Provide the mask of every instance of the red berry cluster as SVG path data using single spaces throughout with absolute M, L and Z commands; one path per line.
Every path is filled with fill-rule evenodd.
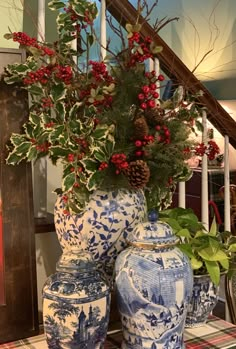
M 86 9 L 84 13 L 84 19 L 83 17 L 84 23 L 85 21 L 88 25 L 92 25 L 93 24 L 92 9 L 91 11 L 88 9 Z
M 75 155 L 73 153 L 69 153 L 67 157 L 68 162 L 73 162 L 75 158 Z
M 45 109 L 53 107 L 54 104 L 53 103 L 50 97 L 46 98 L 47 97 L 41 99 L 42 105 L 43 108 Z
M 203 144 L 205 143 L 199 143 L 195 148 L 195 154 L 198 156 L 202 156 L 206 153 L 207 147 L 207 146 Z
M 55 72 L 55 76 L 59 79 L 63 81 L 66 85 L 69 85 L 71 82 L 73 75 L 71 66 L 64 66 L 58 65 L 54 68 Z
M 101 171 L 106 169 L 107 167 L 108 169 L 108 163 L 106 162 L 102 162 L 99 167 L 98 170 Z
M 39 46 L 39 49 L 43 51 L 42 56 L 46 55 L 50 56 L 54 56 L 56 54 L 55 50 L 52 49 L 48 47 L 44 46 Z
M 31 46 L 36 48 L 42 51 L 42 56 L 46 55 L 50 56 L 54 56 L 56 53 L 53 49 L 46 47 L 48 46 L 43 46 L 39 45 L 36 38 L 28 36 L 26 33 L 22 32 L 14 32 L 13 35 L 13 41 L 17 42 L 22 45 L 25 46 Z
M 134 43 L 139 43 L 141 38 L 140 33 L 138 32 L 133 32 L 132 35 L 133 36 L 129 38 L 128 41 L 130 47 L 133 47 L 134 45 Z
M 52 73 L 52 69 L 47 66 L 43 66 L 36 71 L 28 72 L 26 76 L 23 80 L 23 82 L 25 85 L 29 85 L 39 82 L 44 85 L 47 84 L 48 80 Z
M 26 33 L 22 32 L 15 32 L 11 35 L 13 35 L 13 41 L 17 42 L 22 45 L 27 46 L 34 46 L 34 47 L 38 46 L 37 41 L 37 39 L 33 37 L 28 36 Z
M 168 144 L 171 142 L 171 135 L 169 130 L 167 126 L 165 125 L 156 125 L 155 127 L 155 131 L 156 130 L 158 134 L 156 135 L 158 142 L 162 142 Z
M 73 22 L 78 20 L 79 17 L 72 8 L 71 6 L 67 6 L 69 7 L 65 7 L 64 10 L 65 12 L 70 14 L 70 18 L 72 22 L 73 20 Z
M 114 80 L 111 75 L 108 74 L 107 68 L 104 62 L 89 61 L 89 65 L 92 66 L 91 74 L 97 82 L 105 81 L 108 83 L 112 83 Z
M 209 140 L 211 141 L 208 141 L 207 145 L 204 145 L 204 143 L 199 143 L 195 148 L 195 154 L 199 156 L 204 156 L 202 155 L 206 154 L 209 160 L 214 160 L 216 156 L 216 155 L 220 153 L 220 150 L 218 146 L 214 140 Z
M 116 174 L 120 174 L 121 171 L 122 173 L 122 170 L 127 169 L 129 166 L 126 155 L 123 153 L 118 153 L 113 155 L 112 154 L 111 161 L 116 167 Z
M 80 145 L 83 150 L 85 150 L 88 146 L 88 141 L 82 138 L 76 138 L 76 142 Z
M 46 152 L 44 153 L 48 152 L 50 145 L 50 143 L 46 141 L 47 142 L 45 142 L 42 144 L 38 144 L 36 147 L 36 149 L 40 152 Z
M 150 37 L 146 37 L 141 43 L 141 38 L 139 34 L 140 33 L 133 32 L 133 36 L 129 39 L 129 46 L 132 52 L 130 57 L 130 61 L 128 62 L 128 66 L 130 67 L 134 66 L 138 63 L 142 63 L 143 62 L 147 59 L 149 58 L 153 58 L 153 54 L 150 49 L 150 45 L 152 41 Z
M 149 72 L 145 73 L 145 75 L 148 80 L 147 84 L 142 87 L 142 91 L 143 92 L 139 93 L 138 98 L 141 104 L 140 105 L 141 109 L 145 110 L 148 108 L 153 108 L 157 105 L 155 100 L 159 97 L 159 93 L 155 90 L 157 90 L 157 86 L 156 82 L 158 81 L 162 81 L 164 80 L 164 76 L 160 74 L 157 78 L 156 75 L 156 71 L 151 71 L 153 72 Z
M 145 155 L 145 152 L 143 151 L 143 147 L 149 144 L 154 142 L 154 136 L 150 135 L 147 135 L 143 137 L 143 140 L 136 140 L 135 143 L 136 148 L 139 148 L 135 151 L 135 155 L 139 157 Z
M 220 152 L 220 150 L 218 146 L 214 140 L 210 140 L 208 143 L 207 155 L 209 159 L 210 160 L 214 160 L 217 154 L 218 155 Z
M 44 124 L 45 128 L 51 128 L 56 124 L 53 122 L 48 122 L 50 123 L 46 123 Z

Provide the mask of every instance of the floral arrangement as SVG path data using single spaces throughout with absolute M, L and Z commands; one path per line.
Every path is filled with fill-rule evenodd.
M 157 46 L 149 37 L 143 38 L 140 34 L 141 26 L 138 22 L 126 25 L 127 38 L 122 37 L 120 52 L 114 53 L 107 47 L 108 56 L 101 62 L 90 60 L 90 50 L 94 42 L 99 42 L 94 29 L 94 21 L 98 12 L 95 3 L 84 0 L 70 0 L 65 3 L 54 0 L 47 5 L 53 10 L 60 10 L 57 19 L 58 40 L 53 43 L 40 42 L 24 33 L 18 32 L 6 34 L 5 38 L 15 40 L 27 51 L 28 57 L 24 63 L 7 65 L 4 80 L 9 84 L 18 84 L 30 93 L 31 103 L 28 119 L 20 134 L 12 134 L 9 146 L 8 164 L 16 165 L 23 160 L 34 161 L 47 155 L 54 165 L 59 161 L 64 165 L 61 188 L 56 192 L 62 194 L 67 212 L 81 212 L 94 189 L 126 187 L 135 190 L 144 189 L 149 208 L 159 209 L 168 202 L 177 182 L 189 178 L 190 171 L 186 161 L 195 153 L 195 143 L 189 136 L 196 128 L 201 128 L 201 124 L 198 120 L 200 113 L 196 97 L 185 92 L 182 87 L 177 88 L 172 98 L 166 101 L 161 100 L 161 89 L 165 87 L 164 75 L 145 70 L 145 61 L 157 57 L 162 48 Z M 72 49 L 71 43 L 76 38 L 79 44 L 78 52 Z M 85 63 L 79 65 L 80 57 L 83 62 L 86 55 Z

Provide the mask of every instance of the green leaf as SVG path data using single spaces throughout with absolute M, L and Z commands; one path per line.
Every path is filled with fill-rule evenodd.
M 19 76 L 13 76 L 9 77 L 4 77 L 4 81 L 8 84 L 12 84 L 18 82 L 22 81 L 21 80 L 21 77 Z
M 110 157 L 113 153 L 114 152 L 115 140 L 113 136 L 109 135 L 106 141 L 105 147 L 106 149 L 106 153 L 108 154 L 108 158 L 110 158 Z
M 194 254 L 192 250 L 191 246 L 188 245 L 190 244 L 180 243 L 182 244 L 178 244 L 178 248 L 190 258 L 190 259 L 195 258 Z
M 61 147 L 62 146 L 51 146 L 49 151 L 51 156 L 59 158 L 64 157 L 62 156 L 66 157 L 71 151 L 70 149 Z
M 44 92 L 43 94 L 43 90 L 42 87 L 35 85 L 30 85 L 32 86 L 28 86 L 27 89 L 32 95 L 36 95 L 43 96 Z
M 21 143 L 25 141 L 25 136 L 21 134 L 19 134 L 13 133 L 10 138 L 10 139 L 12 143 L 15 147 L 19 146 Z
M 62 186 L 63 191 L 68 191 L 72 189 L 74 184 L 76 180 L 76 176 L 75 172 L 73 172 L 71 173 L 64 178 L 63 177 Z
M 37 152 L 36 146 L 33 145 L 29 150 L 26 156 L 28 157 L 26 158 L 30 161 L 36 160 L 37 159 L 37 155 L 38 151 Z
M 176 219 L 170 218 L 161 218 L 160 216 L 160 220 L 165 222 L 169 224 L 175 232 L 179 232 L 177 231 L 181 230 L 181 227 Z
M 65 105 L 64 103 L 60 101 L 60 102 L 55 103 L 55 109 L 57 113 L 57 116 L 61 119 L 59 120 L 64 121 L 65 117 Z
M 229 246 L 229 251 L 232 252 L 236 252 L 236 243 L 234 243 Z
M 84 6 L 81 6 L 83 5 L 79 3 L 75 4 L 73 2 L 72 7 L 76 14 L 83 16 L 84 16 Z
M 55 127 L 54 128 L 51 132 L 49 136 L 49 141 L 53 144 L 58 141 L 59 136 L 63 134 L 64 130 L 64 125 L 59 125 Z
M 93 154 L 95 158 L 96 159 L 101 162 L 103 162 L 107 161 L 107 157 L 105 153 L 104 152 L 100 150 L 101 151 L 94 151 Z
M 223 260 L 220 260 L 219 262 L 224 269 L 227 270 L 229 269 L 229 260 L 227 259 Z
M 213 249 L 209 247 L 204 249 L 203 249 L 200 251 L 198 251 L 199 256 L 201 256 L 204 260 L 209 261 L 217 261 L 224 260 L 228 258 L 225 252 L 218 250 L 217 252 Z
M 209 235 L 212 236 L 216 236 L 217 232 L 217 226 L 215 216 L 214 217 L 210 228 Z
M 191 266 L 193 270 L 196 270 L 201 268 L 203 264 L 203 262 L 199 260 L 194 257 L 192 257 L 191 260 Z
M 15 165 L 20 163 L 25 157 L 23 154 L 19 155 L 20 154 L 16 154 L 16 152 L 13 152 L 9 154 L 6 160 L 6 163 L 10 165 Z
M 94 35 L 90 34 L 92 35 L 87 35 L 88 44 L 91 46 L 93 45 L 95 37 L 94 39 Z
M 98 165 L 97 161 L 93 160 L 89 158 L 85 158 L 79 162 L 81 162 L 81 163 L 84 167 L 86 172 L 90 173 L 94 173 L 98 169 Z
M 77 112 L 80 107 L 83 103 L 79 102 L 76 102 L 70 110 L 69 115 L 70 119 L 76 119 L 77 117 Z
M 4 38 L 8 40 L 12 39 L 13 37 L 13 33 L 6 33 L 5 35 L 4 33 Z
M 56 1 L 52 0 L 54 1 L 50 1 L 48 4 L 49 9 L 53 11 L 56 11 L 57 10 L 65 7 L 65 3 L 61 1 Z
M 89 192 L 90 191 L 97 189 L 99 186 L 104 177 L 104 173 L 102 171 L 98 171 L 94 173 L 89 177 L 86 187 L 88 188 Z
M 24 142 L 22 143 L 18 146 L 15 148 L 15 152 L 16 151 L 18 155 L 22 154 L 26 155 L 28 151 L 31 146 L 31 142 Z
M 41 119 L 40 116 L 31 112 L 29 116 L 29 121 L 36 125 L 40 124 Z
M 55 84 L 52 86 L 50 91 L 51 93 L 50 95 L 54 103 L 64 98 L 66 94 L 66 89 L 64 84 L 62 83 L 57 83 L 59 84 Z
M 28 140 L 30 139 L 30 141 L 33 137 L 33 133 L 34 125 L 28 122 L 29 123 L 24 124 L 23 126 L 27 141 Z
M 189 231 L 189 230 L 184 228 L 184 229 L 179 230 L 176 234 L 177 236 L 181 237 L 185 237 L 190 238 L 191 236 L 190 232 Z
M 205 265 L 208 272 L 212 281 L 215 285 L 218 285 L 220 281 L 220 268 L 217 262 L 209 261 L 205 261 Z
M 153 41 L 150 46 L 150 49 L 153 54 L 157 54 L 163 51 L 163 47 L 161 46 L 156 45 Z

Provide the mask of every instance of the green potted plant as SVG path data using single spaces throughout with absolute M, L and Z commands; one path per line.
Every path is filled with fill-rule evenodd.
M 222 275 L 227 273 L 229 275 L 234 272 L 234 254 L 236 251 L 236 237 L 232 236 L 231 233 L 226 231 L 220 232 L 214 218 L 208 232 L 195 214 L 192 209 L 175 208 L 173 209 L 163 210 L 160 214 L 160 219 L 168 223 L 173 229 L 175 233 L 180 239 L 178 246 L 190 259 L 194 277 L 193 293 L 191 301 L 189 305 L 186 321 L 186 326 L 192 327 L 201 325 L 205 323 L 210 313 L 216 304 L 218 299 L 220 279 Z

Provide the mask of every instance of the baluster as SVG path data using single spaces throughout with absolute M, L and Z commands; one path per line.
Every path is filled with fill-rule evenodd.
M 47 161 L 46 157 L 37 160 L 33 166 L 33 182 L 34 204 L 34 216 L 38 218 L 45 217 L 47 213 Z M 45 0 L 38 0 L 38 29 L 37 38 L 40 42 L 45 40 Z
M 100 52 L 101 56 L 101 60 L 104 60 L 106 55 L 106 47 L 107 43 L 106 34 L 106 0 L 101 0 L 100 13 L 100 34 L 101 50 Z
M 185 187 L 186 189 L 185 182 L 179 182 L 179 189 L 178 202 L 178 206 L 184 208 L 186 208 L 186 192 Z
M 201 219 L 204 226 L 207 230 L 208 232 L 209 228 L 209 216 L 208 195 L 208 159 L 206 154 L 204 154 L 202 158 L 202 169 L 201 190 Z M 202 118 L 203 129 L 202 138 L 202 142 L 207 145 L 207 115 L 205 111 L 203 111 Z

